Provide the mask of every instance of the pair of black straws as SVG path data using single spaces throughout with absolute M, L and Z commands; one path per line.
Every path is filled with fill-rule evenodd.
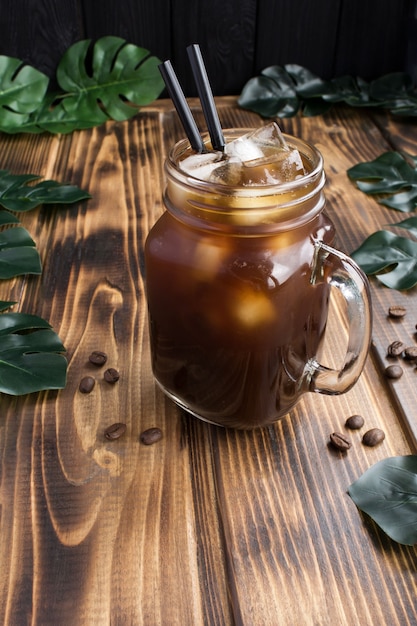
M 187 47 L 187 51 L 197 89 L 201 103 L 203 112 L 205 118 L 213 149 L 221 151 L 224 150 L 225 142 L 213 96 L 213 95 L 200 49 L 199 44 L 193 44 Z M 197 152 L 201 153 L 207 151 L 181 87 L 171 63 L 168 59 L 158 66 L 168 91 L 173 102 L 190 143 L 191 147 Z

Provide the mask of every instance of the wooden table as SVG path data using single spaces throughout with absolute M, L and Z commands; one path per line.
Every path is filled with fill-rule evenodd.
M 391 383 L 385 376 L 387 344 L 396 339 L 415 345 L 417 291 L 391 291 L 372 280 L 375 340 L 363 374 L 353 390 L 338 398 L 307 394 L 290 414 L 270 428 L 250 432 L 230 431 L 184 416 L 155 386 L 150 369 L 142 248 L 148 231 L 162 211 L 163 161 L 169 146 L 183 134 L 170 102 L 162 101 L 143 109 L 134 119 L 64 136 L 1 136 L 0 167 L 15 173 L 32 173 L 78 185 L 91 193 L 92 199 L 77 205 L 53 209 L 44 207 L 26 214 L 22 221 L 37 243 L 44 263 L 42 277 L 26 277 L 0 283 L 0 299 L 16 299 L 16 309 L 47 318 L 68 348 L 68 382 L 65 389 L 13 398 L 2 394 L 0 424 L 1 477 L 0 622 L 8 626 L 24 624 L 61 626 L 82 625 L 185 626 L 242 624 L 246 626 L 417 625 L 417 550 L 391 541 L 370 519 L 360 513 L 346 492 L 349 485 L 374 463 L 389 456 L 414 453 L 417 439 L 417 375 L 413 366 L 405 364 L 402 378 Z M 362 194 L 347 178 L 346 169 L 359 162 L 372 159 L 391 148 L 417 153 L 417 124 L 370 111 L 339 108 L 322 117 L 283 120 L 282 129 L 317 145 L 324 155 L 327 178 L 327 210 L 338 230 L 337 246 L 349 253 L 375 230 L 405 218 Z M 329 433 L 343 429 L 346 417 L 360 412 L 369 428 L 377 425 L 387 433 L 383 444 L 366 449 L 359 433 L 352 433 L 353 447 L 345 456 L 328 447 Z M 217 100 L 223 127 L 260 125 L 258 115 L 237 108 L 234 97 Z M 102 381 L 100 371 L 87 363 L 91 350 L 108 352 L 108 365 L 120 370 L 121 378 L 114 387 Z M 163 440 L 148 447 L 140 443 L 140 432 L 154 425 L 163 431 Z M 106 426 L 119 421 L 127 424 L 127 434 L 114 442 L 103 437 Z M 78 392 L 79 379 L 92 372 L 98 379 L 92 394 Z M 386 317 L 389 305 L 404 304 L 409 312 L 399 323 Z

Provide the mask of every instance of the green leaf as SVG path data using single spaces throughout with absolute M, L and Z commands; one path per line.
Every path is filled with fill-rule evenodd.
M 40 258 L 34 243 L 27 230 L 21 227 L 10 228 L 0 232 L 0 279 L 8 279 L 18 275 L 31 274 L 40 274 L 42 269 Z
M 255 111 L 264 117 L 290 117 L 296 114 L 299 108 L 299 99 L 296 93 L 294 82 L 284 68 L 277 66 L 271 66 L 264 69 L 261 76 L 252 79 L 246 84 L 238 101 L 239 105 L 243 108 Z
M 292 79 L 295 85 L 297 94 L 304 98 L 322 97 L 323 95 L 333 91 L 329 82 L 323 80 L 306 68 L 296 64 L 288 64 L 284 66 L 285 70 Z
M 394 541 L 407 545 L 414 545 L 417 541 L 417 455 L 407 455 L 388 458 L 377 463 L 371 467 L 355 482 L 349 487 L 348 492 L 357 507 L 370 516 L 384 531 Z
M 16 224 L 20 223 L 17 217 L 12 214 L 8 211 L 0 210 L 0 226 L 15 224 Z
M 48 322 L 37 316 L 20 313 L 2 313 L 0 317 L 0 392 L 12 395 L 21 395 L 47 389 L 62 389 L 66 383 L 67 361 L 61 353 L 65 351 L 61 341 Z
M 0 128 L 15 127 L 28 119 L 30 113 L 38 108 L 45 96 L 48 87 L 49 81 L 48 77 L 36 69 L 25 64 L 18 59 L 5 56 L 0 56 Z
M 400 290 L 408 290 L 417 284 L 417 243 L 407 238 L 398 236 L 386 230 L 381 230 L 371 235 L 363 242 L 359 248 L 352 252 L 351 256 L 367 275 L 378 274 L 377 279 L 383 284 L 388 287 Z
M 128 43 L 124 39 L 108 36 L 98 40 L 93 47 L 92 56 L 92 71 L 86 66 L 91 40 L 80 41 L 70 47 L 64 55 L 57 69 L 57 79 L 60 86 L 66 94 L 62 101 L 62 107 L 69 116 L 76 114 L 80 123 L 101 124 L 110 118 L 121 122 L 137 114 L 137 108 L 154 100 L 162 91 L 164 84 L 158 68 L 160 60 L 150 55 L 149 51 Z
M 0 301 L 0 311 L 2 311 L 6 310 L 10 308 L 18 302 L 15 301 Z
M 417 205 L 417 169 L 409 164 L 407 160 L 399 152 L 386 152 L 372 161 L 360 163 L 347 170 L 348 177 L 355 182 L 360 190 L 368 194 L 395 194 L 388 197 L 379 198 L 379 203 L 394 209 L 406 212 L 412 211 Z
M 359 77 L 344 76 L 325 81 L 304 67 L 294 64 L 288 64 L 283 67 L 275 66 L 264 69 L 259 77 L 252 78 L 244 87 L 238 102 L 242 107 L 256 112 L 265 117 L 289 117 L 294 115 L 300 110 L 306 115 L 314 115 L 326 112 L 334 103 L 342 102 L 355 107 L 382 107 L 397 115 L 417 116 L 417 90 L 409 75 L 402 73 L 389 74 L 369 83 Z M 282 106 L 289 89 L 292 90 L 291 105 Z M 326 106 L 313 103 L 312 99 L 327 102 Z M 271 84 L 271 80 L 264 80 L 267 75 L 277 84 Z
M 39 176 L 31 174 L 17 175 L 10 174 L 7 170 L 0 170 L 0 204 L 9 210 L 13 211 L 22 212 L 30 210 L 41 204 L 52 204 L 73 203 L 92 197 L 86 192 L 78 188 L 77 186 L 65 184 L 50 180 L 40 182 L 35 185 L 28 186 L 27 183 L 31 182 L 40 178 Z
M 413 235 L 417 238 L 417 217 L 412 217 L 391 225 L 398 227 L 403 228 L 407 230 Z

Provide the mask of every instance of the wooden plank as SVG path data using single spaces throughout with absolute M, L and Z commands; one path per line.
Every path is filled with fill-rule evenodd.
M 283 65 L 289 63 L 294 63 L 306 67 L 323 78 L 332 78 L 334 69 L 333 65 L 337 46 L 337 28 L 341 6 L 341 1 L 331 2 L 305 3 L 301 6 L 289 0 L 281 0 L 277 2 L 273 0 L 267 2 L 259 2 L 258 9 L 255 56 L 255 75 L 270 65 Z
M 271 428 L 251 432 L 227 431 L 184 416 L 155 387 L 151 373 L 147 331 L 142 248 L 147 233 L 162 211 L 163 159 L 171 143 L 183 134 L 171 104 L 165 101 L 147 106 L 135 120 L 62 136 L 0 137 L 0 168 L 22 173 L 28 171 L 77 184 L 91 191 L 93 200 L 70 207 L 38 209 L 24 215 L 24 224 L 35 238 L 44 260 L 43 276 L 1 282 L 1 298 L 16 297 L 21 310 L 38 313 L 51 321 L 67 347 L 70 362 L 67 389 L 17 398 L 2 397 L 0 432 L 0 535 L 0 621 L 8 626 L 16 623 L 53 624 L 188 624 L 358 625 L 415 625 L 417 550 L 391 542 L 369 519 L 359 513 L 345 490 L 371 464 L 388 456 L 416 452 L 400 416 L 401 396 L 392 394 L 373 350 L 359 383 L 343 397 L 329 397 L 307 394 L 290 414 Z M 327 177 L 327 209 L 338 229 L 337 245 L 348 252 L 391 215 L 357 190 L 347 178 L 346 169 L 357 161 L 376 157 L 400 131 L 412 153 L 406 123 L 390 120 L 383 133 L 370 114 L 340 107 L 324 117 L 283 120 L 283 129 L 318 145 L 325 158 Z M 351 433 L 352 449 L 344 456 L 328 447 L 329 432 L 343 429 L 346 416 L 362 412 L 368 427 L 383 427 L 387 439 L 377 448 L 364 448 L 360 433 Z M 217 99 L 223 127 L 260 125 L 260 117 L 235 106 L 235 98 Z M 376 322 L 373 335 L 386 341 L 386 307 L 400 296 L 372 283 Z M 102 379 L 102 371 L 89 366 L 86 359 L 93 348 L 107 351 L 110 365 L 121 371 L 120 383 L 111 388 Z M 139 444 L 139 432 L 150 426 L 160 426 L 164 438 L 152 447 Z M 127 422 L 126 437 L 110 443 L 104 437 L 104 428 L 114 421 Z M 98 377 L 93 393 L 85 396 L 78 392 L 79 379 L 88 372 Z M 197 100 L 190 101 L 200 125 L 204 126 Z M 329 351 L 336 351 L 340 337 L 334 332 Z M 407 378 L 410 398 L 417 393 Z M 414 309 L 415 294 L 410 294 L 410 311 Z
M 185 4 L 176 0 L 172 4 L 172 60 L 184 90 L 187 96 L 195 96 L 197 92 L 190 72 L 186 49 L 189 44 L 199 43 L 203 54 L 213 92 L 218 96 L 240 93 L 244 84 L 253 74 L 253 64 L 257 2 L 253 0 L 233 0 L 226 3 L 218 1 L 208 3 L 200 0 Z
M 371 357 L 359 382 L 352 391 L 338 398 L 305 396 L 297 409 L 268 432 L 235 433 L 216 430 L 212 436 L 213 453 L 216 459 L 216 480 L 232 579 L 235 616 L 238 623 L 281 624 L 353 624 L 413 624 L 415 618 L 414 603 L 410 596 L 410 572 L 415 573 L 417 563 L 414 549 L 401 547 L 391 542 L 368 520 L 360 516 L 346 494 L 348 485 L 376 461 L 389 456 L 410 453 L 409 433 L 399 419 L 399 408 L 405 396 L 396 391 L 394 403 L 386 380 L 380 375 L 382 364 Z M 365 233 L 382 226 L 391 214 L 354 188 L 346 176 L 347 169 L 358 161 L 373 158 L 388 145 L 370 116 L 346 109 L 337 109 L 327 116 L 310 119 L 296 118 L 282 121 L 283 129 L 317 145 L 324 155 L 327 175 L 327 209 L 338 230 L 337 245 L 348 252 L 361 242 Z M 346 458 L 332 452 L 326 445 L 330 431 L 342 430 L 346 417 L 356 412 L 364 416 L 368 427 L 381 426 L 388 436 L 381 448 L 365 450 L 358 433 L 353 437 L 354 445 Z M 372 283 L 373 298 L 376 303 L 374 332 L 375 342 L 387 333 L 386 311 L 389 305 L 401 301 L 401 295 L 387 291 Z M 405 377 L 399 382 L 416 404 L 415 386 Z M 409 309 L 415 310 L 416 293 L 410 296 Z M 416 414 L 408 402 L 410 419 Z M 303 603 L 295 604 L 294 597 L 303 598 Z
M 394 3 L 389 0 L 369 2 L 364 3 L 359 0 L 348 0 L 342 3 L 340 18 L 337 29 L 337 44 L 334 61 L 334 76 L 342 76 L 346 74 L 360 77 L 366 80 L 370 80 L 391 72 L 406 70 L 407 63 L 408 43 L 411 36 L 411 28 L 415 10 L 415 3 L 411 0 L 398 0 Z
M 83 26 L 80 20 L 77 0 L 69 0 L 58 5 L 54 0 L 4 0 L 2 4 L 2 15 L 0 29 L 0 54 L 8 56 L 14 56 L 34 66 L 52 78 L 54 78 L 57 64 L 68 47 L 77 40 L 83 38 Z
M 201 472 L 200 490 L 208 526 L 207 544 L 203 552 L 197 550 L 200 533 L 193 511 L 195 497 L 189 484 L 189 451 L 183 440 L 181 416 L 155 390 L 149 366 L 141 249 L 146 232 L 161 210 L 162 175 L 159 115 L 143 116 L 128 125 L 116 124 L 60 138 L 33 139 L 41 147 L 36 170 L 90 189 L 92 201 L 53 212 L 33 211 L 25 222 L 44 254 L 43 277 L 24 281 L 20 293 L 20 309 L 42 315 L 51 322 L 68 348 L 69 366 L 67 387 L 61 394 L 49 393 L 2 401 L 1 449 L 2 467 L 1 495 L 3 548 L 0 560 L 2 575 L 0 610 L 2 623 L 19 623 L 29 614 L 34 623 L 51 624 L 65 623 L 106 624 L 111 619 L 120 623 L 149 624 L 164 623 L 168 615 L 171 624 L 202 623 L 204 613 L 229 614 L 222 561 L 218 557 L 220 540 L 209 468 L 204 472 L 204 456 L 199 457 Z M 102 381 L 102 372 L 88 366 L 88 353 L 97 348 L 109 353 L 109 365 L 121 370 L 121 379 L 115 388 Z M 147 447 L 139 444 L 139 433 L 149 426 L 159 426 L 165 435 L 159 446 Z M 113 422 L 123 420 L 129 427 L 124 441 L 109 443 L 104 437 L 104 429 Z M 201 593 L 199 577 L 200 560 L 208 559 L 211 565 L 211 598 Z M 25 142 L 16 141 L 12 164 L 33 169 Z M 78 392 L 79 379 L 87 373 L 97 376 L 95 391 L 87 397 Z
M 171 8 L 169 3 L 159 0 L 152 2 L 118 2 L 94 0 L 82 3 L 82 14 L 87 36 L 95 40 L 106 35 L 115 35 L 123 38 L 127 41 L 147 49 L 162 60 L 169 57 L 172 44 L 171 25 Z

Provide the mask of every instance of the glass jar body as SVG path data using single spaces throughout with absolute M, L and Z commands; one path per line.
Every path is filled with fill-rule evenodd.
M 329 246 L 334 236 L 334 226 L 324 212 L 322 157 L 306 143 L 303 153 L 308 169 L 305 179 L 280 188 L 232 190 L 201 183 L 186 176 L 177 168 L 178 154 L 172 152 L 166 167 L 168 181 L 165 202 L 167 209 L 149 233 L 145 248 L 146 279 L 152 364 L 155 378 L 166 394 L 190 413 L 207 421 L 229 427 L 247 429 L 268 425 L 288 413 L 303 393 L 311 388 L 312 369 L 308 364 L 316 363 L 325 332 L 331 286 L 326 277 L 332 272 L 324 264 L 317 276 L 318 242 Z

